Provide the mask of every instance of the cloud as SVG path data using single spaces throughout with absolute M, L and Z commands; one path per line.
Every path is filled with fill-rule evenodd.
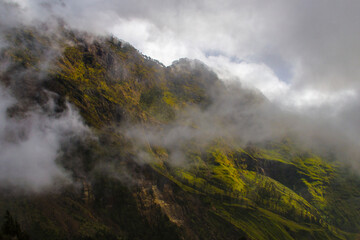
M 72 182 L 69 173 L 56 163 L 56 159 L 61 155 L 61 145 L 69 141 L 72 137 L 83 135 L 89 130 L 83 124 L 78 114 L 69 105 L 67 110 L 59 116 L 50 116 L 38 107 L 29 112 L 25 112 L 25 117 L 9 117 L 9 109 L 17 104 L 17 100 L 8 94 L 10 92 L 2 87 L 0 89 L 0 149 L 0 187 L 14 187 L 22 189 L 25 192 L 35 192 L 53 188 L 60 185 Z M 51 99 L 48 103 L 50 109 L 51 107 Z
M 60 0 L 56 1 L 30 0 L 17 0 L 23 11 L 24 19 L 50 20 L 59 17 L 64 19 L 73 27 L 99 34 L 110 33 L 133 44 L 142 52 L 169 65 L 173 61 L 182 57 L 197 58 L 211 65 L 213 63 L 207 53 L 216 52 L 228 59 L 215 64 L 223 64 L 222 68 L 232 68 L 234 56 L 252 66 L 258 65 L 256 70 L 258 77 L 246 73 L 250 68 L 244 68 L 233 73 L 245 82 L 252 82 L 271 98 L 278 93 L 282 95 L 285 87 L 292 93 L 299 91 L 297 95 L 306 90 L 329 96 L 338 91 L 354 89 L 358 92 L 360 71 L 357 65 L 360 59 L 360 32 L 356 24 L 359 20 L 360 2 L 351 0 L 343 2 L 331 1 L 293 1 L 277 0 L 270 3 L 262 1 L 210 1 L 165 1 L 157 0 L 149 2 L 144 0 L 128 1 L 99 0 L 81 1 Z M 279 80 L 274 79 L 274 74 L 269 74 L 270 68 Z M 261 86 L 259 78 L 263 78 Z M 276 90 L 281 85 L 281 91 Z M 314 98 L 314 104 L 319 104 Z M 275 81 L 275 88 L 271 83 Z M 280 82 L 285 82 L 287 86 Z
M 335 133 L 330 136 L 343 135 L 350 142 L 359 142 L 360 130 L 357 123 L 359 119 L 359 107 L 356 103 L 360 97 L 360 89 L 359 85 L 360 71 L 358 64 L 360 60 L 360 30 L 357 26 L 359 19 L 360 2 L 355 0 L 343 1 L 321 1 L 299 0 L 295 1 L 277 0 L 271 2 L 240 0 L 228 0 L 220 2 L 214 0 L 180 1 L 172 0 L 168 1 L 156 0 L 152 1 L 138 0 L 131 1 L 97 0 L 81 0 L 77 1 L 63 0 L 56 1 L 36 0 L 14 0 L 21 7 L 16 9 L 18 14 L 9 14 L 9 8 L 14 5 L 7 2 L 6 7 L 1 8 L 1 22 L 7 25 L 40 21 L 55 22 L 60 18 L 72 27 L 98 34 L 112 34 L 131 43 L 143 53 L 170 65 L 172 61 L 182 57 L 199 59 L 215 69 L 219 76 L 230 81 L 238 80 L 245 86 L 251 86 L 257 88 L 278 107 L 315 120 L 313 124 L 297 125 L 311 130 L 326 122 Z
M 251 63 L 243 61 L 238 62 L 232 61 L 228 57 L 220 56 L 210 56 L 206 61 L 209 65 L 213 67 L 218 74 L 221 79 L 232 79 L 235 77 L 246 87 L 251 87 L 255 88 L 259 90 L 266 96 L 271 100 L 277 99 L 280 96 L 286 94 L 289 89 L 289 85 L 278 78 L 271 68 L 266 65 L 262 63 Z

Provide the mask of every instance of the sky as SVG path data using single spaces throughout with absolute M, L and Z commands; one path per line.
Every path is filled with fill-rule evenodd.
M 39 0 L 15 0 L 23 10 L 23 18 L 29 20 L 59 17 L 69 22 L 77 28 L 101 34 L 111 34 L 132 44 L 143 53 L 168 65 L 180 58 L 196 58 L 213 67 L 222 78 L 241 81 L 245 85 L 252 86 L 259 89 L 270 99 L 292 107 L 316 107 L 320 105 L 351 101 L 358 95 L 360 70 L 357 66 L 360 60 L 360 28 L 358 28 L 360 4 L 358 1 L 287 1 L 283 0 L 267 1 L 228 1 L 196 1 L 158 0 L 148 1 L 80 0 L 76 1 L 64 0 L 53 1 Z
M 360 1 L 298 0 L 290 1 L 284 0 L 264 1 L 228 0 L 220 1 L 206 0 L 185 1 L 171 0 L 154 0 L 150 1 L 140 0 L 129 1 L 117 0 L 59 0 L 55 1 L 41 0 L 13 0 L 20 5 L 24 12 L 23 17 L 32 20 L 36 18 L 48 19 L 58 17 L 70 22 L 72 26 L 99 34 L 111 34 L 132 44 L 143 53 L 167 65 L 180 58 L 196 58 L 214 68 L 222 79 L 240 81 L 243 85 L 258 88 L 271 100 L 288 107 L 303 108 L 314 108 L 337 105 L 337 109 L 343 105 L 353 101 L 359 96 L 360 52 L 360 28 L 358 28 Z
M 284 128 L 279 122 L 285 122 L 304 138 L 304 142 L 318 138 L 320 143 L 329 142 L 328 146 L 336 146 L 354 157 L 359 170 L 360 142 L 360 27 L 360 1 L 311 0 L 275 0 L 271 1 L 259 0 L 224 0 L 220 1 L 208 0 L 154 0 L 150 1 L 140 0 L 0 0 L 0 38 L 3 27 L 23 25 L 35 25 L 45 22 L 49 26 L 57 26 L 59 19 L 72 28 L 100 35 L 111 35 L 128 42 L 144 54 L 167 65 L 180 58 L 198 59 L 211 67 L 231 87 L 235 81 L 245 87 L 259 89 L 275 106 L 300 115 L 290 115 L 290 120 L 282 120 L 283 116 L 274 118 L 278 128 L 268 124 L 268 129 L 274 131 Z M 54 176 L 66 178 L 67 174 L 57 168 L 54 160 L 62 142 L 68 138 L 60 133 L 65 129 L 74 134 L 82 134 L 87 131 L 78 114 L 69 107 L 69 111 L 56 120 L 39 111 L 34 113 L 21 122 L 13 122 L 6 117 L 6 109 L 14 100 L 0 87 L 0 141 L 9 148 L 0 148 L 0 163 L 11 162 L 7 169 L 3 168 L 3 177 L 6 171 L 23 183 L 32 182 L 36 189 L 40 188 Z M 28 137 L 26 141 L 9 142 L 7 128 L 20 129 L 25 123 L 28 128 Z M 25 175 L 17 169 L 32 165 L 34 161 L 38 166 L 46 163 L 50 170 L 48 174 L 42 175 L 44 169 L 36 168 L 32 171 L 40 173 L 29 176 Z M 39 144 L 50 151 L 29 153 Z M 208 113 L 200 113 L 200 118 L 205 123 L 210 119 Z M 169 129 L 169 136 L 178 135 L 178 129 Z M 45 127 L 36 124 L 36 119 L 44 119 Z M 271 122 L 268 118 L 263 117 L 261 124 Z M 239 109 L 220 106 L 220 110 Z M 277 115 L 272 112 L 266 112 L 265 116 Z M 16 156 L 20 161 L 7 161 Z M 4 48 L 4 41 L 0 40 L 0 48 Z M 251 128 L 248 135 L 253 137 L 254 133 Z M 238 129 L 236 124 L 227 130 Z M 26 156 L 27 161 L 15 154 Z M 212 129 L 205 124 L 203 130 Z M 169 139 L 168 144 L 177 143 Z M 238 94 L 235 90 L 228 94 Z M 292 116 L 302 116 L 297 120 Z M 265 135 L 263 130 L 258 136 Z M 210 110 L 210 116 L 215 115 Z M 83 129 L 80 133 L 76 129 Z

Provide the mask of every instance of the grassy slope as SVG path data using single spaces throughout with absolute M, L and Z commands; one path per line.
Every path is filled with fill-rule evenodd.
M 318 158 L 307 158 L 303 159 L 295 158 L 293 162 L 285 163 L 285 160 L 279 161 L 283 164 L 295 165 L 299 174 L 305 178 L 297 179 L 306 183 L 304 187 L 310 197 L 307 200 L 296 192 L 270 177 L 264 175 L 263 169 L 259 171 L 250 171 L 243 165 L 258 160 L 254 157 L 249 158 L 247 153 L 241 149 L 237 149 L 233 152 L 224 152 L 222 147 L 211 147 L 205 159 L 199 163 L 198 159 L 192 168 L 165 168 L 162 162 L 154 165 L 157 170 L 179 185 L 185 191 L 195 194 L 207 196 L 206 201 L 210 202 L 212 212 L 221 217 L 248 234 L 251 239 L 311 239 L 342 239 L 351 238 L 351 234 L 346 233 L 326 222 L 326 218 L 320 208 L 327 204 L 323 196 L 326 189 L 326 185 L 329 181 L 326 176 L 335 170 L 328 165 L 328 172 L 313 168 L 317 165 L 325 163 Z M 239 159 L 233 156 L 240 152 L 250 160 L 242 161 L 242 169 L 236 166 Z M 305 189 L 299 189 L 301 193 Z M 308 177 L 308 181 L 304 179 Z

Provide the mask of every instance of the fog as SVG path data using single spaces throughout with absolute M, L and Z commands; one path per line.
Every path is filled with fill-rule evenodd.
M 177 113 L 175 120 L 167 124 L 151 126 L 127 124 L 119 130 L 132 140 L 139 154 L 138 159 L 147 162 L 153 160 L 148 151 L 149 146 L 159 146 L 168 150 L 170 163 L 179 166 L 186 166 L 188 160 L 186 155 L 192 147 L 204 149 L 219 140 L 235 148 L 244 148 L 250 145 L 254 146 L 268 142 L 279 143 L 286 139 L 291 141 L 299 150 L 312 152 L 328 159 L 348 164 L 358 171 L 359 167 L 359 145 L 358 136 L 352 127 L 358 121 L 353 118 L 351 110 L 354 106 L 344 106 L 339 109 L 328 107 L 295 110 L 290 110 L 267 99 L 261 92 L 256 89 L 243 86 L 236 79 L 223 85 L 212 85 L 209 81 L 209 86 L 206 90 L 211 98 L 211 104 L 205 106 L 189 106 Z M 195 61 L 185 60 L 189 63 L 179 67 L 177 63 L 171 67 L 187 73 L 194 71 L 193 75 L 199 74 L 205 76 L 212 70 L 200 65 Z
M 17 103 L 16 99 L 7 93 L 9 90 L 2 87 L 0 89 L 0 141 L 1 145 L 0 152 L 0 187 L 18 187 L 24 192 L 37 192 L 45 190 L 53 190 L 57 187 L 68 184 L 72 182 L 70 175 L 55 160 L 61 156 L 61 145 L 68 142 L 73 136 L 86 134 L 89 130 L 83 124 L 77 112 L 69 105 L 67 110 L 59 116 L 52 116 L 48 114 L 52 111 L 45 111 L 35 106 L 32 110 L 25 113 L 25 116 L 17 117 L 9 117 L 9 109 Z M 48 103 L 50 109 L 51 107 L 51 98 Z
M 7 1 L 1 0 L 0 5 L 0 49 L 6 49 L 6 31 L 12 27 L 31 26 L 49 34 L 58 34 L 57 27 L 73 28 L 97 35 L 113 35 L 129 42 L 145 54 L 168 65 L 178 58 L 185 57 L 199 59 L 211 67 L 224 82 L 227 90 L 213 93 L 213 103 L 206 108 L 189 107 L 179 114 L 176 121 L 159 129 L 140 126 L 126 126 L 124 132 L 142 147 L 146 144 L 162 145 L 171 150 L 171 161 L 181 164 L 187 161 L 181 147 L 184 142 L 195 141 L 200 144 L 207 144 L 217 138 L 235 139 L 245 146 L 249 142 L 259 142 L 292 136 L 299 145 L 325 155 L 330 151 L 340 160 L 358 168 L 359 162 L 360 125 L 359 84 L 360 31 L 358 27 L 360 4 L 356 1 L 335 2 L 319 1 L 275 1 L 270 4 L 262 1 L 226 1 L 222 3 L 215 1 L 134 1 L 67 1 L 25 0 Z M 35 104 L 20 118 L 9 117 L 9 110 L 22 97 L 21 74 L 32 75 L 35 81 L 47 78 L 40 73 L 20 72 L 12 75 L 11 86 L 1 86 L 0 120 L 2 145 L 0 149 L 0 181 L 6 185 L 11 184 L 37 191 L 53 185 L 55 179 L 69 180 L 69 174 L 55 162 L 61 154 L 61 144 L 73 135 L 81 135 L 88 131 L 75 109 L 69 105 L 61 115 L 51 114 L 51 93 L 47 99 L 48 108 Z M 59 52 L 55 44 L 54 51 L 47 52 L 39 63 L 45 70 Z M 5 61 L 0 65 L 0 75 L 12 64 Z M 148 158 L 141 152 L 139 158 Z

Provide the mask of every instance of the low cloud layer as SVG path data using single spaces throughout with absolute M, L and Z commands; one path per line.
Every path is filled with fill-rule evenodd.
M 40 25 L 45 22 L 47 29 L 53 29 L 58 24 L 64 22 L 70 27 L 100 35 L 112 34 L 131 43 L 143 53 L 168 65 L 180 57 L 197 58 L 211 66 L 232 90 L 230 94 L 239 94 L 230 83 L 234 81 L 241 82 L 242 86 L 259 89 L 272 103 L 254 109 L 238 111 L 238 98 L 226 98 L 221 95 L 215 105 L 206 111 L 189 109 L 185 120 L 199 123 L 196 130 L 188 127 L 169 127 L 159 136 L 150 130 L 147 134 L 149 141 L 176 148 L 178 141 L 209 139 L 235 133 L 247 141 L 258 141 L 281 136 L 287 131 L 295 133 L 301 142 L 311 148 L 331 148 L 344 154 L 340 157 L 351 159 L 355 166 L 359 155 L 360 129 L 358 125 L 360 121 L 360 87 L 359 83 L 360 73 L 358 65 L 360 58 L 360 30 L 357 26 L 359 19 L 360 2 L 351 0 L 343 2 L 330 1 L 294 1 L 278 0 L 270 2 L 258 1 L 187 1 L 143 1 L 85 0 L 76 1 L 18 0 L 10 1 L 0 0 L 0 35 L 4 37 L 2 29 L 23 24 Z M 10 160 L 10 165 L 0 170 L 16 183 L 33 183 L 38 189 L 55 176 L 66 177 L 66 173 L 56 167 L 54 160 L 58 155 L 59 144 L 64 138 L 59 129 L 72 129 L 71 121 L 76 125 L 81 123 L 76 113 L 69 111 L 59 118 L 48 117 L 40 111 L 31 114 L 21 121 L 10 121 L 5 114 L 14 99 L 3 93 L 1 107 L 2 129 L 16 128 L 14 136 L 25 134 L 26 138 L 17 141 L 16 145 L 5 136 L 7 130 L 1 130 L 1 140 L 7 148 L 1 148 L 0 161 L 28 156 L 35 164 L 30 167 L 39 174 L 29 176 L 22 172 L 22 161 Z M 218 115 L 230 120 L 224 129 L 212 116 Z M 134 137 L 141 136 L 136 126 L 129 134 Z M 39 146 L 50 151 L 28 152 Z M 42 166 L 48 166 L 49 173 L 44 173 Z M 1 40 L 0 47 L 7 48 Z

